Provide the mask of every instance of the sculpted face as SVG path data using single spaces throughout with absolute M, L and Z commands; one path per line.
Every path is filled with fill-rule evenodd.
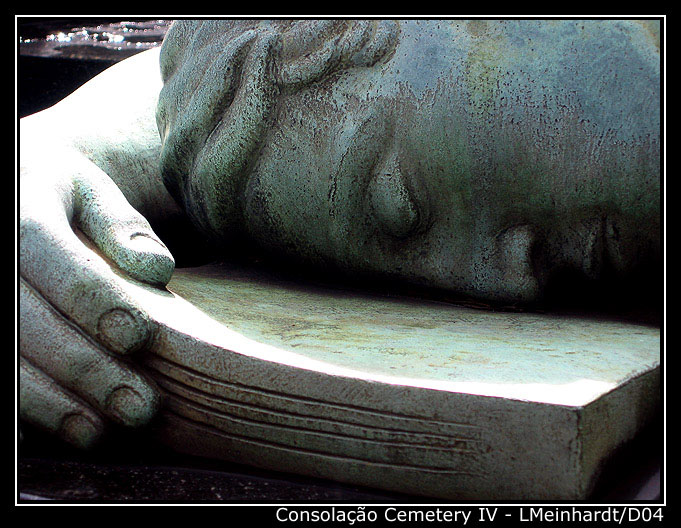
M 166 179 L 200 226 L 226 245 L 235 232 L 244 232 L 266 249 L 354 273 L 374 273 L 493 300 L 529 302 L 540 297 L 547 280 L 558 270 L 570 268 L 590 278 L 631 271 L 645 256 L 659 254 L 659 56 L 651 28 L 635 22 L 447 21 L 410 22 L 367 29 L 354 52 L 322 76 L 308 75 L 313 66 L 286 61 L 291 34 L 255 28 L 241 40 L 254 43 L 231 53 L 244 53 L 243 66 L 252 70 L 231 92 L 229 105 L 205 94 L 202 105 L 214 108 L 209 134 L 199 134 L 160 118 L 162 138 L 180 128 L 182 139 L 197 134 L 198 153 L 182 171 L 166 171 Z M 363 28 L 347 28 L 344 34 L 337 28 L 320 40 L 299 44 L 304 58 L 324 50 L 325 42 L 337 47 Z M 383 38 L 378 60 L 366 60 L 367 48 L 376 44 L 377 35 Z M 237 117 L 238 127 L 229 126 L 230 113 Z M 166 160 L 180 157 L 176 148 Z

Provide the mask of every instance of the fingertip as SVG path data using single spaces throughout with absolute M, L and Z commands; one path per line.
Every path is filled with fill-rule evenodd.
M 83 449 L 88 449 L 94 446 L 101 438 L 104 426 L 101 420 L 94 415 L 88 416 L 82 413 L 75 413 L 64 416 L 59 431 L 59 436 L 64 440 L 70 444 Z
M 129 386 L 122 386 L 116 389 L 108 397 L 106 407 L 107 413 L 120 423 L 127 426 L 142 426 L 149 422 L 155 415 L 160 405 L 160 397 L 157 391 L 147 385 L 141 387 L 133 388 Z
M 95 445 L 104 432 L 104 423 L 99 415 L 92 410 L 81 400 L 76 398 L 44 373 L 28 362 L 25 358 L 21 356 L 20 363 L 20 418 L 37 427 L 55 434 L 71 445 L 82 448 L 89 448 Z
M 167 247 L 155 236 L 149 233 L 141 232 L 135 232 L 122 242 L 116 260 L 118 265 L 132 277 L 146 283 L 157 286 L 164 286 L 169 282 L 175 267 L 175 261 Z

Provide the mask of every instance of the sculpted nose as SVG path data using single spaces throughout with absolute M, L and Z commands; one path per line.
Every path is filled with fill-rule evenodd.
M 382 231 L 396 238 L 404 238 L 415 232 L 418 228 L 422 214 L 411 190 L 402 172 L 397 154 L 394 150 L 382 163 L 378 165 L 370 181 L 368 189 L 370 206 L 374 217 Z

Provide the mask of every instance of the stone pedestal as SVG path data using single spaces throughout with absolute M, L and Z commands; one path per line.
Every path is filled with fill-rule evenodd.
M 431 301 L 372 295 L 293 282 L 234 267 L 210 266 L 176 271 L 168 288 L 173 294 L 130 286 L 138 301 L 160 325 L 156 340 L 144 363 L 166 394 L 166 406 L 159 423 L 158 438 L 178 451 L 375 488 L 444 499 L 580 499 L 588 496 L 604 462 L 654 415 L 660 404 L 660 330 L 655 327 L 618 321 L 563 315 L 485 311 Z

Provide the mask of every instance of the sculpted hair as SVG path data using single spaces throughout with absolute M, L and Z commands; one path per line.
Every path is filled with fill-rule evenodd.
M 163 85 L 157 108 L 156 119 L 162 143 L 161 170 L 164 183 L 175 199 L 204 231 L 220 238 L 238 228 L 240 212 L 238 205 L 240 192 L 274 112 L 278 94 L 294 92 L 348 68 L 369 67 L 390 56 L 396 44 L 399 28 L 395 22 L 372 20 L 304 20 L 292 21 L 207 20 L 203 21 L 177 21 L 172 24 L 163 43 L 160 62 Z M 205 200 L 206 192 L 219 196 L 220 200 Z

